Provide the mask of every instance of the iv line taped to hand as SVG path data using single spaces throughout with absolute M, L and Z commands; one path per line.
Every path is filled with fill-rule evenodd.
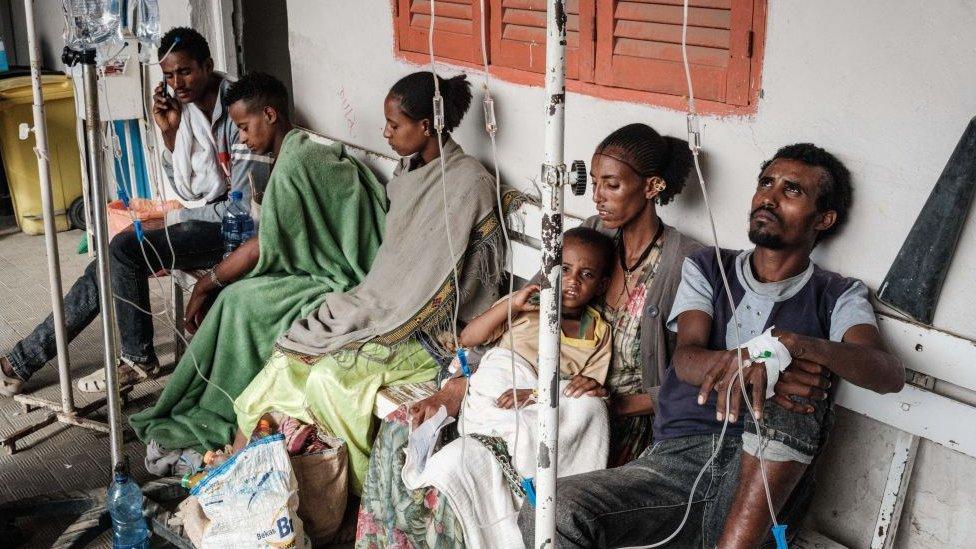
M 780 373 L 790 365 L 792 358 L 787 348 L 772 333 L 773 327 L 769 327 L 766 331 L 743 344 L 739 347 L 747 349 L 749 356 L 749 363 L 762 363 L 766 370 L 766 378 L 765 399 L 772 398 L 775 393 L 774 388 L 779 378 Z

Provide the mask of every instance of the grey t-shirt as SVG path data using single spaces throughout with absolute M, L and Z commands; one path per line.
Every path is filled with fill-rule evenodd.
M 803 272 L 783 281 L 763 283 L 756 279 L 750 263 L 752 250 L 741 252 L 735 259 L 735 277 L 745 291 L 738 301 L 736 310 L 740 325 L 739 335 L 743 344 L 765 331 L 768 320 L 775 304 L 792 298 L 809 282 L 814 272 L 815 264 L 811 261 Z M 859 280 L 853 280 L 849 287 L 837 298 L 830 317 L 829 340 L 840 342 L 850 327 L 861 324 L 877 325 L 867 286 Z M 689 310 L 699 310 L 713 316 L 713 282 L 708 280 L 694 261 L 689 258 L 684 261 L 682 269 L 682 281 L 678 289 L 667 327 L 673 332 L 677 332 L 677 316 Z M 726 328 L 726 350 L 737 347 L 734 319 L 729 318 Z M 719 298 L 728 300 L 723 288 Z
M 863 324 L 876 326 L 876 319 L 868 297 L 867 287 L 859 280 L 844 277 L 817 267 L 812 261 L 802 273 L 780 282 L 762 283 L 755 278 L 751 265 L 752 251 L 722 250 L 722 263 L 728 275 L 736 307 L 734 317 L 713 250 L 705 249 L 690 255 L 683 264 L 682 278 L 668 322 L 668 329 L 677 332 L 677 317 L 685 311 L 696 310 L 709 314 L 713 319 L 708 346 L 712 351 L 736 348 L 739 340 L 743 344 L 772 326 L 804 335 L 840 341 L 852 326 Z M 697 405 L 698 388 L 680 380 L 672 367 L 667 373 L 659 395 L 659 404 L 654 426 L 655 440 L 719 432 L 723 423 L 716 421 L 715 392 L 705 405 Z M 729 432 L 737 436 L 742 430 L 742 422 L 729 425 Z M 739 321 L 739 339 L 736 334 L 735 315 Z

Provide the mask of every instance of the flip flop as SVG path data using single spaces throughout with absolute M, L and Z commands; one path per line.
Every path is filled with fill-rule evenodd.
M 11 398 L 16 395 L 21 393 L 22 389 L 23 381 L 16 377 L 7 376 L 0 368 L 0 396 Z M 4 358 L 3 360 L 8 360 Z
M 118 380 L 120 386 L 133 385 L 137 384 L 144 380 L 156 377 L 159 373 L 160 368 L 159 363 L 139 364 L 123 359 L 118 364 Z M 78 380 L 77 385 L 78 390 L 88 393 L 104 393 L 107 386 L 104 369 L 100 369 Z

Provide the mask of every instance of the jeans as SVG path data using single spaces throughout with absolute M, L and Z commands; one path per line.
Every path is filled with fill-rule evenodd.
M 718 435 L 695 435 L 656 442 L 637 459 L 623 466 L 559 479 L 556 488 L 556 532 L 555 547 L 564 548 L 618 547 L 648 544 L 662 540 L 675 531 L 684 516 L 692 483 L 718 445 Z M 729 435 L 724 440 L 716 458 L 707 468 L 696 488 L 690 513 L 686 524 L 668 546 L 686 548 L 715 546 L 738 482 L 741 445 L 741 438 Z M 519 525 L 527 546 L 533 546 L 535 509 L 523 504 L 519 517 Z
M 159 270 L 173 266 L 177 269 L 192 270 L 212 267 L 222 258 L 223 242 L 219 223 L 192 221 L 169 226 L 169 243 L 165 229 L 145 231 L 144 236 L 145 257 L 134 231 L 126 231 L 119 234 L 110 242 L 108 252 L 110 263 L 112 289 L 116 296 L 116 315 L 121 338 L 121 353 L 123 358 L 139 364 L 157 362 L 153 341 L 152 316 L 121 300 L 129 301 L 146 311 L 150 311 L 149 277 Z M 64 313 L 68 342 L 72 340 L 97 317 L 100 309 L 97 266 L 97 261 L 89 263 L 84 273 L 72 286 L 64 299 Z M 16 344 L 8 357 L 17 376 L 25 381 L 57 354 L 52 314 L 37 326 L 31 334 Z M 169 252 L 172 243 L 173 255 Z
M 637 459 L 619 468 L 604 470 L 558 479 L 556 490 L 556 532 L 555 547 L 614 547 L 653 544 L 670 535 L 680 523 L 687 507 L 689 491 L 696 477 L 717 447 L 719 435 L 705 434 L 662 440 L 655 443 Z M 720 537 L 738 485 L 743 441 L 739 436 L 725 436 L 716 457 L 705 471 L 696 489 L 688 519 L 681 531 L 666 547 L 713 548 Z M 814 414 L 806 415 L 789 412 L 770 401 L 765 406 L 764 426 L 771 442 L 793 452 L 810 453 L 815 461 L 824 445 L 833 418 L 829 400 L 816 402 Z M 809 505 L 815 480 L 812 464 L 806 470 L 778 516 L 778 521 L 791 527 L 799 523 Z M 519 525 L 527 546 L 533 546 L 535 509 L 523 504 L 519 517 Z M 756 427 L 747 419 L 746 434 L 755 433 Z M 769 534 L 763 546 L 772 546 Z

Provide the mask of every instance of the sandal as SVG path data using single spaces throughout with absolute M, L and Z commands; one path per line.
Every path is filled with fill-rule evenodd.
M 158 361 L 146 364 L 138 364 L 122 358 L 118 364 L 118 378 L 119 386 L 135 385 L 142 381 L 155 377 L 159 374 L 160 368 Z M 107 386 L 104 368 L 100 369 L 78 380 L 77 385 L 78 390 L 88 393 L 104 393 Z
M 24 381 L 14 376 L 7 376 L 0 367 L 0 396 L 11 398 L 16 395 L 21 393 Z M 5 357 L 0 357 L 0 361 L 9 364 L 9 360 Z

